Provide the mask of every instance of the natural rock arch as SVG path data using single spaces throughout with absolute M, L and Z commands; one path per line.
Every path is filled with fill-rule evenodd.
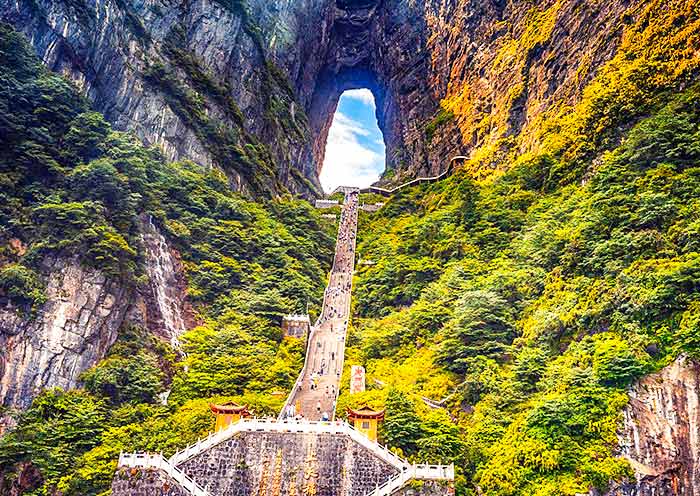
M 0 18 L 26 33 L 38 54 L 50 68 L 73 79 L 116 129 L 133 131 L 147 144 L 160 146 L 169 160 L 191 159 L 205 166 L 219 165 L 230 176 L 232 188 L 253 193 L 275 194 L 285 188 L 306 195 L 321 194 L 318 179 L 328 131 L 340 95 L 347 89 L 367 87 L 373 91 L 377 104 L 377 118 L 387 146 L 387 168 L 407 177 L 444 169 L 438 158 L 453 152 L 426 141 L 425 126 L 435 114 L 444 88 L 437 90 L 433 80 L 426 16 L 431 7 L 427 3 L 410 0 L 255 0 L 235 1 L 221 0 L 170 2 L 163 0 L 145 3 L 98 0 L 79 13 L 62 2 L 46 0 L 20 0 L 16 2 L 0 2 Z
M 428 83 L 428 56 L 425 50 L 425 38 L 427 31 L 420 8 L 407 6 L 407 2 L 386 0 L 334 0 L 329 34 L 320 52 L 322 62 L 316 74 L 314 88 L 307 108 L 312 132 L 313 162 L 316 166 L 316 175 L 320 174 L 328 133 L 339 98 L 345 90 L 367 88 L 374 94 L 377 111 L 377 121 L 386 143 L 387 170 L 409 168 L 416 172 L 427 172 L 430 168 L 427 162 L 426 144 L 421 127 L 426 115 L 432 115 L 437 107 Z

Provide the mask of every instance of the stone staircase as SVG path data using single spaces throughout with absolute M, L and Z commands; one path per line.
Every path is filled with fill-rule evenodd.
M 371 492 L 366 496 L 388 496 L 400 490 L 412 480 L 426 480 L 441 481 L 445 480 L 454 481 L 454 465 L 413 465 L 407 468 Z
M 308 334 L 304 365 L 278 417 L 280 421 L 285 419 L 290 409 L 302 414 L 308 420 L 321 420 L 323 415 L 314 408 L 318 402 L 321 406 L 321 411 L 328 413 L 331 420 L 335 419 L 335 408 L 340 388 L 340 373 L 343 369 L 345 341 L 351 305 L 352 277 L 356 248 L 356 239 L 359 202 L 358 197 L 359 188 L 340 187 L 345 194 L 339 226 L 333 265 L 328 277 L 328 285 L 325 291 L 320 315 Z M 327 365 L 326 374 L 318 378 L 317 388 L 312 391 L 309 387 L 311 374 L 319 368 L 319 363 L 324 360 Z M 330 397 L 322 393 L 327 388 L 334 390 L 336 395 Z M 350 287 L 341 291 L 339 289 L 348 278 Z M 340 296 L 345 299 L 344 304 L 339 308 L 337 300 Z M 326 347 L 335 351 L 332 359 Z M 330 368 L 337 371 L 337 376 Z
M 447 169 L 439 175 L 426 177 L 419 177 L 390 189 L 383 188 L 376 186 L 370 186 L 365 188 L 359 189 L 359 192 L 363 194 L 377 194 L 388 197 L 402 190 L 421 184 L 438 182 L 451 175 L 455 168 L 455 162 L 461 162 L 463 163 L 470 158 L 466 156 L 459 155 L 451 158 Z M 347 193 L 348 187 L 339 186 L 328 195 L 328 197 L 340 192 Z
M 453 482 L 454 478 L 454 465 L 414 465 L 378 443 L 371 440 L 346 422 L 335 420 L 335 401 L 339 392 L 340 372 L 330 373 L 330 368 L 321 380 L 321 387 L 333 384 L 335 391 L 335 398 L 323 397 L 324 409 L 333 413 L 332 421 L 309 420 L 315 412 L 304 412 L 306 419 L 285 418 L 285 411 L 298 400 L 305 406 L 316 404 L 317 399 L 301 388 L 305 377 L 318 367 L 318 356 L 328 358 L 328 338 L 338 339 L 336 356 L 338 370 L 342 371 L 347 321 L 349 317 L 357 226 L 357 188 L 343 188 L 346 200 L 343 206 L 335 257 L 319 318 L 309 332 L 306 357 L 303 367 L 278 419 L 244 418 L 177 452 L 167 460 L 158 454 L 121 454 L 119 460 L 119 484 L 113 484 L 113 496 L 144 496 L 152 493 L 156 485 L 161 484 L 163 490 L 177 483 L 173 491 L 161 493 L 170 496 L 208 496 L 212 494 L 225 494 L 231 496 L 273 496 L 283 494 L 313 493 L 319 496 L 388 496 L 401 490 L 412 480 Z M 435 483 L 437 490 L 421 489 L 423 496 L 442 496 L 451 492 Z M 156 470 L 146 474 L 152 479 L 146 483 L 136 469 Z
M 233 438 L 239 433 L 274 433 L 346 436 L 353 442 L 370 452 L 381 461 L 392 467 L 395 475 L 388 478 L 385 482 L 366 492 L 366 496 L 388 496 L 400 490 L 412 480 L 453 482 L 454 478 L 454 465 L 432 465 L 412 464 L 378 443 L 371 441 L 363 434 L 344 421 L 323 422 L 303 421 L 282 421 L 254 418 L 241 420 L 225 429 L 210 435 L 177 452 L 167 460 L 158 454 L 121 454 L 119 461 L 119 467 L 158 469 L 163 471 L 193 496 L 211 496 L 209 492 L 198 484 L 180 468 L 196 457 Z

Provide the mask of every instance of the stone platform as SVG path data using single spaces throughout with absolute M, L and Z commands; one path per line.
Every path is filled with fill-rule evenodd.
M 412 465 L 378 444 L 372 442 L 345 422 L 282 422 L 254 419 L 245 419 L 177 453 L 167 460 L 158 455 L 133 454 L 121 456 L 112 487 L 113 496 L 159 495 L 232 496 L 387 496 L 391 494 L 402 494 L 440 496 L 453 493 L 454 468 L 450 465 Z

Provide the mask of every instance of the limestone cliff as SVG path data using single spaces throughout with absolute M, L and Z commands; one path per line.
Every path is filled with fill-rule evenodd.
M 49 275 L 46 292 L 48 300 L 36 317 L 27 317 L 11 306 L 3 307 L 0 314 L 0 405 L 24 408 L 29 406 L 35 394 L 41 389 L 47 387 L 73 388 L 77 384 L 79 375 L 103 356 L 105 351 L 114 342 L 129 305 L 123 304 L 129 295 L 127 289 L 117 281 L 107 278 L 98 271 L 80 266 L 75 260 L 53 258 L 45 261 L 44 268 Z
M 630 391 L 630 402 L 624 413 L 624 421 L 620 434 L 620 445 L 621 455 L 630 461 L 636 475 L 636 481 L 615 487 L 609 494 L 623 496 L 695 496 L 700 494 L 700 365 L 694 361 L 681 357 L 672 364 L 655 374 L 650 375 L 639 381 Z
M 71 77 L 117 128 L 133 130 L 147 143 L 160 145 L 171 159 L 189 158 L 206 166 L 216 164 L 226 170 L 235 188 L 248 191 L 317 193 L 326 137 L 339 96 L 347 88 L 368 87 L 374 92 L 378 106 L 377 116 L 387 144 L 387 181 L 444 170 L 454 154 L 472 155 L 484 171 L 503 165 L 505 151 L 527 151 L 541 145 L 534 131 L 545 117 L 579 101 L 583 88 L 616 53 L 629 26 L 648 14 L 642 1 L 547 0 L 536 4 L 522 0 L 425 0 L 325 0 L 169 1 L 81 0 L 76 2 L 39 0 L 0 0 L 0 17 L 27 33 L 46 65 Z
M 33 316 L 7 302 L 0 310 L 0 405 L 22 409 L 28 407 L 34 397 L 41 389 L 55 387 L 70 389 L 77 385 L 81 373 L 98 362 L 116 339 L 120 327 L 126 323 L 137 324 L 177 347 L 180 334 L 197 325 L 194 312 L 186 297 L 186 282 L 183 268 L 175 251 L 152 222 L 144 218 L 140 223 L 144 270 L 148 283 L 136 288 L 117 279 L 106 277 L 99 271 L 81 265 L 77 260 L 54 257 L 46 259 L 42 265 L 42 271 L 46 276 L 46 302 Z M 4 421 L 0 418 L 0 434 Z

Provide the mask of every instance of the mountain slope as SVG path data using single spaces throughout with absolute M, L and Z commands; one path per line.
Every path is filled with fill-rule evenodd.
M 700 6 L 693 0 L 600 3 L 592 1 L 373 1 L 231 2 L 0 1 L 1 16 L 28 35 L 29 43 L 5 24 L 1 33 L 0 268 L 2 405 L 26 410 L 3 417 L 15 426 L 0 439 L 1 494 L 100 494 L 108 488 L 120 450 L 172 451 L 211 429 L 207 399 L 249 402 L 259 413 L 275 413 L 301 365 L 302 343 L 280 337 L 279 317 L 319 301 L 331 253 L 331 229 L 308 204 L 284 197 L 285 189 L 312 195 L 333 108 L 341 90 L 363 84 L 374 90 L 389 152 L 387 182 L 443 169 L 454 153 L 470 157 L 448 180 L 397 193 L 378 213 L 361 218 L 353 325 L 346 363 L 367 366 L 369 390 L 351 398 L 345 386 L 338 405 L 387 407 L 382 439 L 413 461 L 457 463 L 459 494 L 552 494 L 697 495 L 698 433 L 696 426 L 700 259 L 697 240 L 700 205 L 700 90 L 698 83 Z M 157 148 L 144 148 L 135 137 L 112 130 L 109 121 Z M 47 71 L 31 51 L 78 86 Z M 658 432 L 668 433 L 661 448 L 652 442 Z M 169 163 L 165 157 L 195 160 Z
M 109 487 L 119 450 L 165 449 L 164 440 L 173 447 L 189 442 L 211 427 L 206 399 L 222 395 L 246 401 L 259 412 L 276 412 L 284 400 L 270 394 L 291 387 L 301 363 L 303 344 L 297 339 L 283 339 L 280 328 L 281 318 L 319 300 L 332 255 L 333 230 L 307 202 L 286 198 L 253 203 L 232 192 L 224 175 L 188 162 L 168 163 L 157 149 L 143 147 L 134 136 L 113 131 L 65 79 L 49 72 L 34 55 L 24 37 L 5 24 L 0 25 L 0 113 L 2 121 L 0 236 L 0 389 L 3 421 L 18 427 L 0 438 L 0 494 L 47 493 L 97 494 Z M 160 404 L 169 395 L 168 407 Z
M 462 470 L 462 491 L 471 494 L 575 494 L 607 489 L 612 481 L 644 479 L 642 485 L 617 485 L 618 494 L 696 494 L 696 427 L 688 424 L 700 395 L 695 378 L 696 363 L 682 359 L 659 375 L 666 382 L 647 394 L 651 378 L 635 386 L 634 399 L 628 406 L 627 388 L 638 378 L 674 362 L 679 355 L 697 357 L 700 257 L 695 237 L 700 207 L 700 88 L 678 67 L 679 80 L 623 78 L 613 86 L 602 86 L 615 68 L 626 76 L 633 74 L 619 58 L 612 62 L 584 91 L 583 101 L 563 118 L 568 122 L 579 123 L 592 107 L 611 117 L 632 96 L 644 91 L 645 118 L 613 129 L 602 125 L 585 133 L 561 127 L 546 134 L 550 142 L 568 145 L 518 156 L 508 171 L 476 182 L 472 162 L 444 182 L 400 193 L 361 225 L 358 251 L 368 263 L 361 264 L 356 285 L 356 328 L 352 363 L 364 363 L 374 386 L 360 397 L 345 396 L 339 402 L 387 404 L 387 417 L 401 415 L 397 425 L 387 420 L 385 439 L 421 461 L 450 456 Z M 678 435 L 658 451 L 653 440 L 664 428 Z M 419 398 L 445 399 L 446 410 L 433 410 Z M 666 91 L 674 83 L 687 88 L 677 93 Z M 627 55 L 626 63 L 636 68 L 641 62 Z M 678 24 L 678 36 L 685 32 L 686 24 Z M 627 88 L 611 96 L 607 89 Z M 661 411 L 655 398 L 665 398 Z
M 592 136 L 601 126 L 609 129 L 596 139 L 614 140 L 615 129 L 649 112 L 653 88 L 663 86 L 668 91 L 680 90 L 697 75 L 697 3 L 691 0 L 617 1 L 547 0 L 536 4 L 523 0 L 432 0 L 421 2 L 402 0 L 306 0 L 299 2 L 256 0 L 228 0 L 129 2 L 121 0 L 1 0 L 0 17 L 28 35 L 38 56 L 53 70 L 68 75 L 117 129 L 134 131 L 145 143 L 159 145 L 168 159 L 187 158 L 206 166 L 216 165 L 226 172 L 233 187 L 253 195 L 271 195 L 287 190 L 308 195 L 318 194 L 318 175 L 323 162 L 327 133 L 341 92 L 350 88 L 369 87 L 376 97 L 378 121 L 387 145 L 386 183 L 443 172 L 454 154 L 471 156 L 473 173 L 483 176 L 506 168 L 521 153 L 560 152 L 587 158 L 588 149 L 580 147 L 576 136 Z M 587 103 L 575 122 L 567 121 L 572 109 Z M 563 127 L 569 129 L 554 143 L 547 134 Z

